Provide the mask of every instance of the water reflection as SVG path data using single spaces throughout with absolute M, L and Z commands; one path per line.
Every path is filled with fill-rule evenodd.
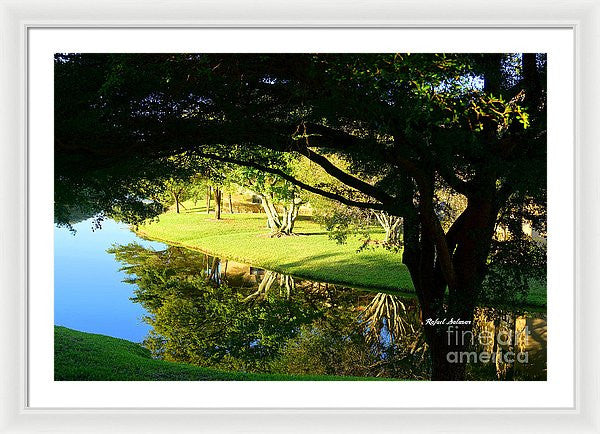
M 365 326 L 366 339 L 381 342 L 390 347 L 401 346 L 408 349 L 411 354 L 417 354 L 424 358 L 427 347 L 418 315 L 419 310 L 411 304 L 407 304 L 409 300 L 403 300 L 397 296 L 384 293 L 376 293 L 364 309 L 359 318 Z
M 133 301 L 142 305 L 148 313 L 145 320 L 152 328 L 143 344 L 156 356 L 166 360 L 239 371 L 300 374 L 372 376 L 426 380 L 429 376 L 429 361 L 416 300 L 386 293 L 370 292 L 301 279 L 237 262 L 174 246 L 161 250 L 147 249 L 136 243 L 114 247 L 109 250 L 123 266 L 123 271 L 129 276 L 126 282 L 135 284 Z M 474 351 L 504 352 L 518 348 L 535 352 L 540 367 L 532 378 L 529 366 L 522 367 L 517 363 L 499 362 L 474 365 L 470 372 L 471 379 L 545 379 L 545 319 L 487 309 L 478 309 L 475 317 L 474 334 L 489 331 L 497 332 L 505 328 L 514 332 L 525 329 L 527 325 L 538 334 L 537 338 L 516 333 L 512 344 L 503 339 L 481 342 L 475 338 L 472 346 Z
M 546 315 L 539 313 L 535 315 L 483 307 L 477 309 L 474 316 L 473 334 L 481 339 L 474 343 L 477 350 L 491 355 L 490 363 L 482 365 L 485 370 L 486 366 L 489 371 L 494 371 L 497 379 L 502 380 L 524 379 L 533 380 L 546 380 L 547 334 L 547 322 Z

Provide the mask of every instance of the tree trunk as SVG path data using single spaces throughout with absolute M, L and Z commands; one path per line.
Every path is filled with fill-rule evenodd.
M 269 199 L 265 195 L 259 194 L 261 198 L 261 204 L 264 210 L 267 217 L 267 227 L 273 231 L 278 228 L 279 222 L 277 217 L 273 215 L 272 208 L 269 203 Z
M 444 265 L 435 240 L 436 235 L 433 231 L 424 229 L 428 222 L 422 214 L 405 215 L 403 224 L 404 234 L 404 244 L 403 261 L 409 270 L 420 304 L 425 337 L 430 349 L 432 368 L 432 380 L 464 381 L 467 363 L 477 361 L 478 353 L 470 352 L 471 343 L 477 339 L 472 333 L 472 326 L 474 310 L 483 279 L 497 211 L 492 206 L 492 200 L 481 196 L 475 199 L 469 198 L 466 210 L 460 216 L 444 236 L 449 250 L 453 274 L 449 285 L 447 270 L 443 270 Z M 448 287 L 448 298 L 444 298 Z M 426 209 L 420 213 L 431 211 Z
M 293 211 L 293 202 L 292 204 L 284 206 L 283 213 L 282 224 L 278 231 L 282 235 L 291 235 L 293 228 L 292 219 L 291 219 Z
M 454 326 L 457 328 L 445 327 L 440 327 L 444 331 L 440 333 L 439 326 L 434 336 L 429 335 L 428 339 L 431 357 L 431 379 L 434 381 L 464 381 L 468 361 L 474 362 L 473 357 L 477 357 L 477 353 L 469 351 L 471 344 L 471 338 L 472 336 L 470 327 L 464 326 Z
M 216 187 L 214 190 L 215 210 L 215 217 L 217 220 L 221 219 L 221 206 L 222 192 L 220 188 Z
M 284 223 L 284 220 L 281 218 L 277 209 L 268 195 L 260 194 L 261 199 L 261 203 L 267 217 L 267 225 L 271 231 L 272 235 L 279 234 Z
M 293 235 L 293 231 L 298 214 L 300 204 L 296 202 L 295 198 L 292 198 L 291 202 L 286 206 L 284 208 L 284 212 L 282 221 L 282 225 L 280 229 L 280 233 L 284 235 Z
M 270 198 L 266 197 L 266 203 L 269 210 L 269 215 L 271 216 L 273 224 L 270 227 L 272 231 L 278 231 L 282 224 L 281 221 L 279 214 L 275 206 Z
M 180 213 L 179 200 L 178 194 L 177 194 L 173 191 L 171 191 L 171 193 L 176 205 L 176 213 L 178 214 Z
M 272 201 L 267 195 L 259 194 L 263 208 L 267 216 L 267 225 L 271 230 L 271 236 L 276 237 L 293 235 L 293 231 L 301 202 L 298 202 L 294 199 L 283 207 L 283 213 L 280 215 Z
M 230 214 L 234 214 L 232 202 L 232 197 L 231 193 L 228 193 L 229 208 Z
M 384 244 L 398 246 L 401 244 L 401 236 L 400 238 L 402 223 L 402 218 L 388 214 L 382 211 L 378 211 L 374 213 L 379 223 L 383 228 L 385 232 Z
M 210 213 L 211 197 L 211 191 L 212 187 L 208 186 L 207 185 L 206 200 L 206 213 L 208 214 Z
M 220 269 L 220 258 L 217 257 L 213 257 L 212 265 L 211 265 L 209 274 L 208 279 L 215 282 L 217 285 L 221 283 L 220 278 L 219 267 Z

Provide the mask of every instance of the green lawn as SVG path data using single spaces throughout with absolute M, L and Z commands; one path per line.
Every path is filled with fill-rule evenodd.
M 307 217 L 299 217 L 294 230 L 299 236 L 276 238 L 269 238 L 265 214 L 222 214 L 222 220 L 215 220 L 212 214 L 208 215 L 203 207 L 193 208 L 190 203 L 185 203 L 187 209 L 178 214 L 172 211 L 161 215 L 158 222 L 141 225 L 138 229 L 139 234 L 148 238 L 203 251 L 216 256 L 220 256 L 279 272 L 318 281 L 341 284 L 353 287 L 403 294 L 415 294 L 408 270 L 401 262 L 401 253 L 395 253 L 383 248 L 370 248 L 356 253 L 362 242 L 359 238 L 350 238 L 345 245 L 330 239 L 324 229 Z M 526 306 L 533 309 L 546 308 L 546 285 L 534 284 L 528 294 Z M 376 233 L 374 237 L 382 235 Z
M 125 340 L 97 334 L 86 333 L 55 325 L 55 335 L 54 380 L 59 381 L 218 381 L 227 380 L 250 381 L 340 381 L 375 380 L 390 380 L 392 379 L 331 376 L 310 376 L 271 374 L 253 374 L 241 372 L 227 372 L 179 363 L 168 362 L 151 358 L 149 351 L 138 344 Z
M 350 239 L 347 244 L 340 244 L 330 239 L 324 229 L 307 218 L 300 216 L 294 229 L 298 236 L 275 238 L 269 238 L 265 214 L 222 214 L 222 220 L 216 220 L 201 209 L 189 210 L 179 214 L 171 212 L 161 215 L 158 223 L 154 222 L 139 227 L 139 233 L 149 238 L 204 251 L 215 256 L 220 256 L 283 273 L 314 280 L 365 288 L 375 288 L 396 291 L 415 292 L 407 268 L 401 263 L 401 255 L 381 248 L 369 249 L 356 253 L 362 242 L 357 238 Z

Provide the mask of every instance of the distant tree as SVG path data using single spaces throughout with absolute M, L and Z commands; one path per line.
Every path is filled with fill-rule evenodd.
M 187 181 L 178 180 L 171 178 L 165 182 L 165 187 L 169 196 L 170 201 L 169 202 L 174 204 L 176 208 L 176 213 L 180 214 L 180 206 L 183 207 L 182 202 L 188 198 L 190 191 L 190 184 L 189 180 Z
M 267 225 L 271 230 L 271 236 L 276 237 L 293 235 L 294 226 L 301 206 L 305 203 L 301 193 L 301 189 L 292 183 L 276 175 L 272 175 L 249 167 L 241 167 L 236 173 L 235 180 L 240 184 L 247 188 L 257 195 L 261 200 L 261 204 L 267 217 Z
M 401 244 L 402 224 L 402 218 L 398 216 L 389 215 L 383 211 L 374 211 L 374 215 L 379 223 L 383 228 L 385 232 L 384 244 L 393 246 L 397 246 Z

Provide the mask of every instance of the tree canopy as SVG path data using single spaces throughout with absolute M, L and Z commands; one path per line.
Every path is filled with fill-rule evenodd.
M 148 181 L 170 175 L 173 169 L 161 163 L 166 158 L 183 155 L 252 168 L 281 178 L 298 187 L 353 207 L 380 211 L 403 218 L 403 261 L 410 271 L 418 295 L 423 317 L 470 317 L 488 269 L 491 246 L 498 222 L 510 219 L 512 228 L 529 215 L 538 230 L 545 232 L 546 170 L 546 60 L 543 54 L 216 54 L 58 54 L 55 59 L 55 137 L 57 202 L 68 204 L 70 198 L 92 197 L 90 208 L 106 212 L 116 207 L 127 211 L 127 218 L 134 219 L 135 202 L 144 204 L 144 217 L 154 212 L 137 187 Z M 432 350 L 435 379 L 462 379 L 465 366 L 450 366 L 445 360 L 449 349 L 439 328 L 426 327 L 426 336 Z M 310 161 L 344 186 L 343 190 L 329 189 L 317 182 L 299 179 L 281 167 L 288 154 Z M 449 190 L 466 198 L 466 206 L 447 227 L 442 226 L 437 191 Z M 517 229 L 512 238 L 523 238 Z

